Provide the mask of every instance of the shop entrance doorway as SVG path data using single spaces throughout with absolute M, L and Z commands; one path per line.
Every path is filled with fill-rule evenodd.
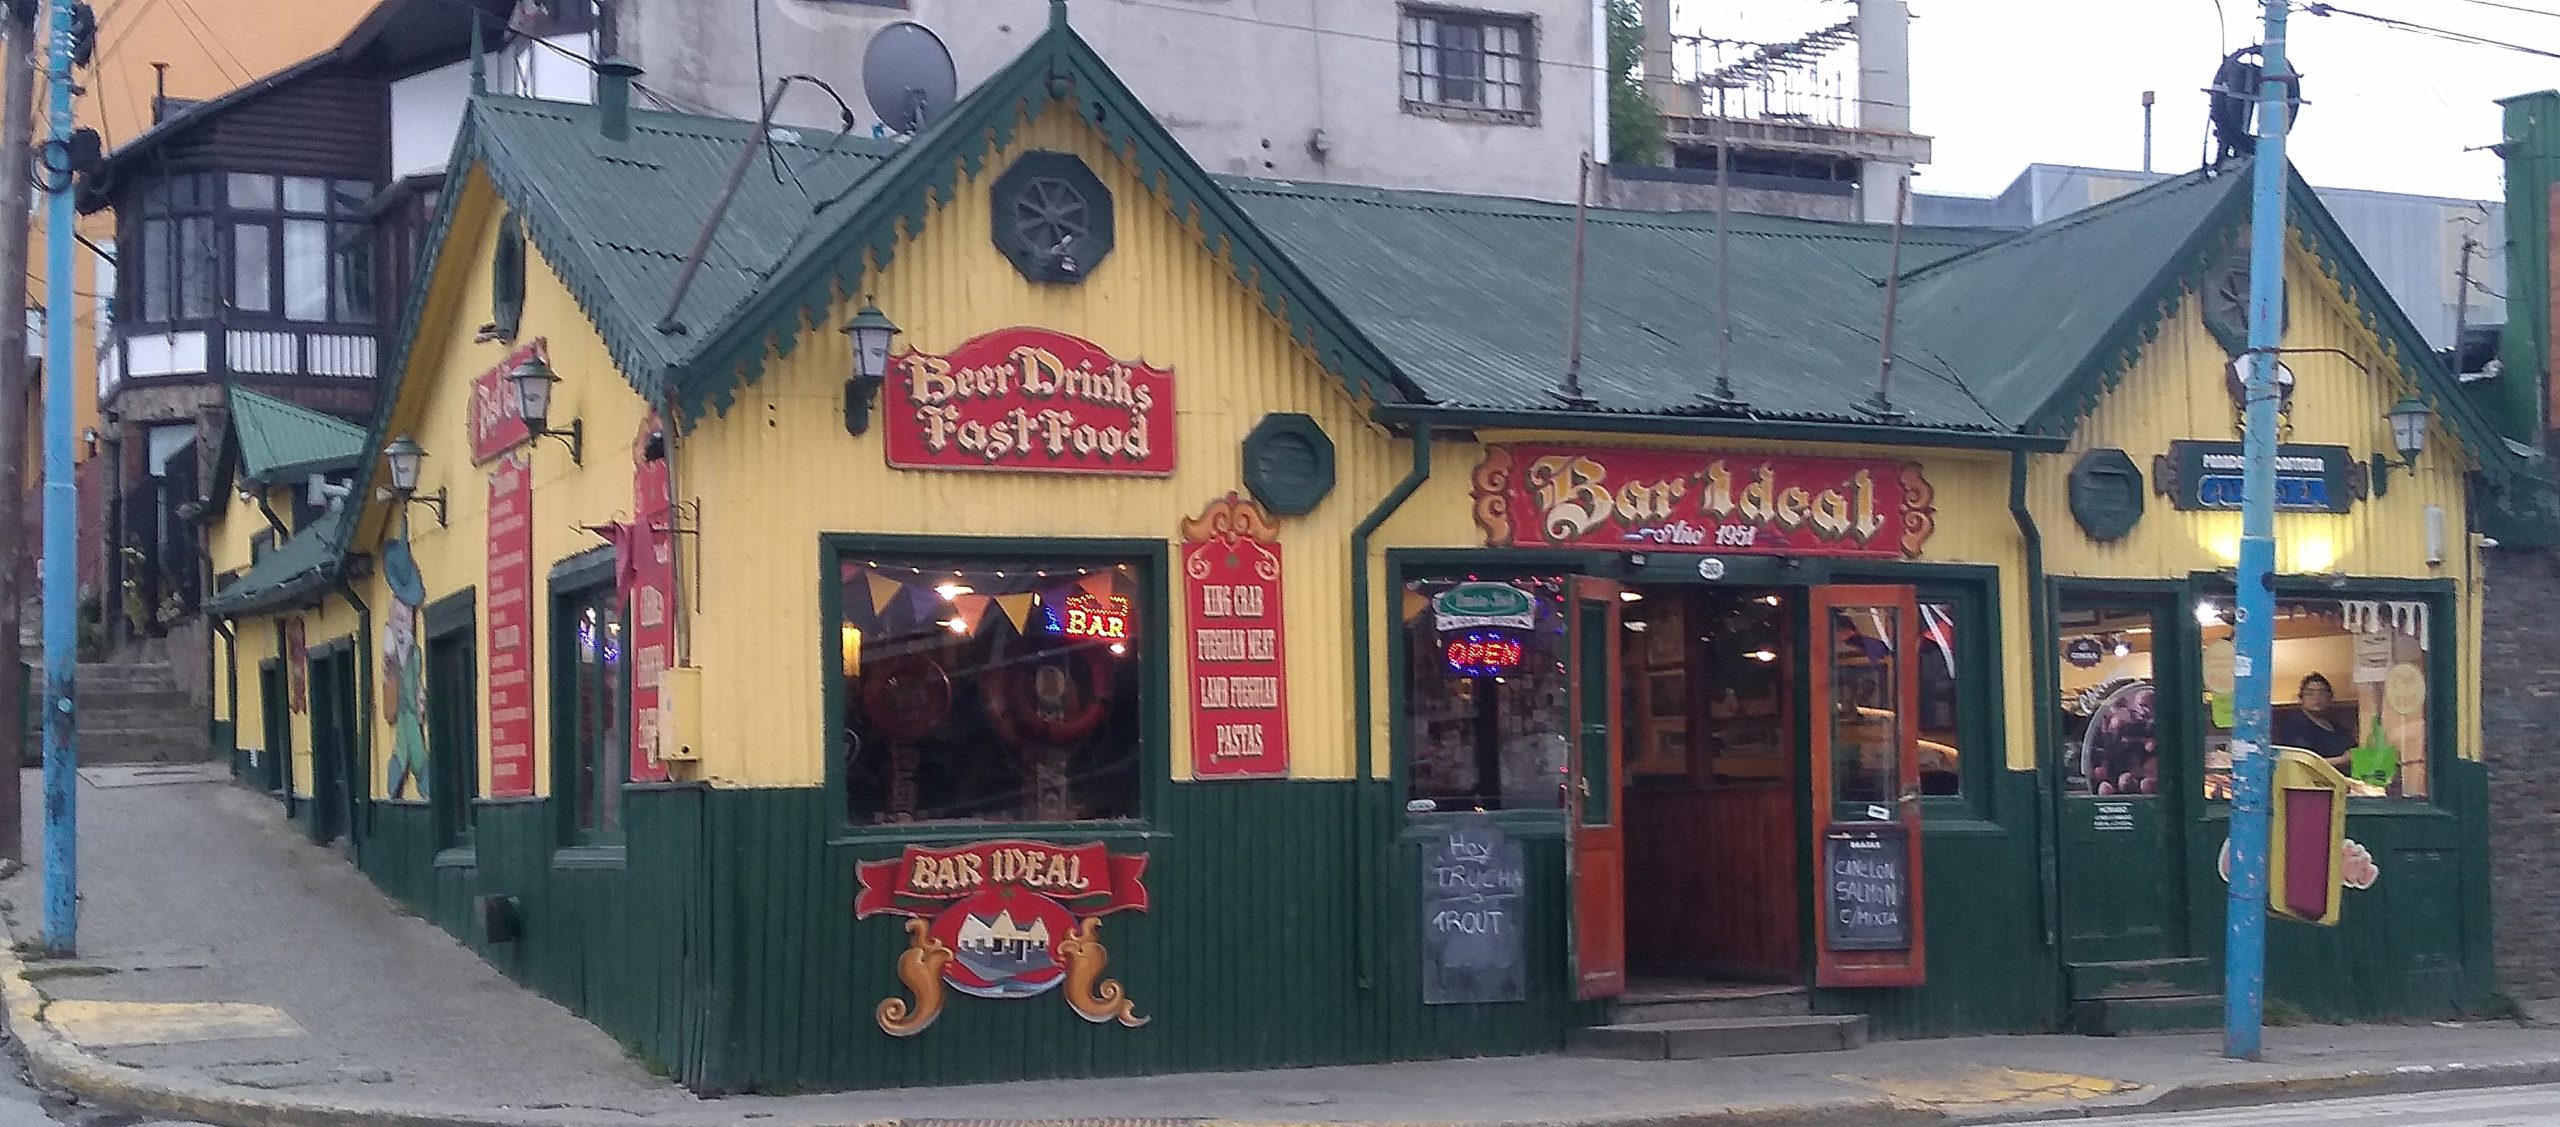
M 1803 612 L 1803 591 L 1683 585 L 1628 587 L 1622 597 L 1618 718 L 1624 734 L 1623 771 L 1627 895 L 1624 907 L 1630 990 L 1641 994 L 1683 991 L 1714 983 L 1802 984 L 1805 978 L 1799 922 L 1805 887 L 1798 865 L 1801 732 L 1796 718 L 1796 621 Z
M 1572 583 L 1569 667 L 1573 680 L 1577 980 L 1584 996 L 1661 997 L 1759 986 L 1918 986 L 1925 978 L 1920 829 L 1919 616 L 1913 588 L 1897 586 L 1750 587 L 1713 585 L 1625 585 L 1577 577 Z

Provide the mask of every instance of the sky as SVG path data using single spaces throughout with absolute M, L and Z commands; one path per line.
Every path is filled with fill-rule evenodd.
M 2249 0 L 2200 0 L 1912 0 L 1913 129 L 1934 138 L 1934 158 L 1915 181 L 1915 190 L 1935 194 L 1995 195 L 2029 162 L 2136 168 L 2141 165 L 2141 91 L 2156 90 L 2154 168 L 2175 172 L 2200 165 L 2206 133 L 2206 87 L 2223 52 L 2259 41 L 2262 11 Z M 2560 59 L 2445 40 L 2342 14 L 2321 16 L 2297 10 L 2289 18 L 2288 45 L 2309 102 L 2289 140 L 2293 161 L 2315 185 L 2494 199 L 2503 192 L 2498 158 L 2475 148 L 2500 140 L 2500 97 L 2560 87 Z M 2339 7 L 2560 53 L 2560 0 L 2342 0 Z M 1764 41 L 1782 39 L 1849 18 L 1848 0 L 1675 0 L 1674 25 L 1682 31 Z

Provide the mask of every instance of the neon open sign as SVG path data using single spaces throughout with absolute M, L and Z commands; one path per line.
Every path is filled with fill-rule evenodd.
M 1526 655 L 1524 645 L 1518 636 L 1498 631 L 1480 630 L 1467 632 L 1450 639 L 1445 644 L 1444 657 L 1451 674 L 1462 677 L 1486 677 L 1502 675 L 1518 668 Z
M 1062 633 L 1073 638 L 1123 642 L 1129 638 L 1129 599 L 1121 596 L 1101 596 L 1081 592 L 1067 599 Z

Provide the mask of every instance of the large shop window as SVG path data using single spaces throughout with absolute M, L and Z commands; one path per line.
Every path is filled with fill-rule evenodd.
M 2161 698 L 2154 658 L 2158 624 L 2152 610 L 2144 606 L 2066 600 L 2057 623 L 2060 705 L 2058 732 L 2064 752 L 2065 789 L 2072 796 L 2112 798 L 2160 794 L 2163 738 L 2175 735 L 2161 731 Z
M 2431 664 L 2452 656 L 2433 652 L 2432 603 L 2421 600 L 2286 597 L 2277 599 L 2271 692 L 2274 708 L 2272 740 L 2277 746 L 2305 749 L 2321 756 L 2353 780 L 2351 795 L 2422 798 L 2428 794 L 2429 698 Z M 2195 609 L 2202 639 L 2201 671 L 2207 711 L 2203 786 L 2207 798 L 2229 799 L 2232 788 L 2230 746 L 2234 677 L 2233 602 L 2226 597 L 2200 601 Z
M 1137 818 L 1139 813 L 1147 701 L 1142 691 L 1145 648 L 1157 624 L 1141 621 L 1146 567 L 1132 560 L 865 558 L 840 561 L 840 772 L 847 822 L 858 826 L 932 821 L 1055 822 Z
M 621 839 L 621 789 L 628 776 L 627 724 L 629 683 L 623 652 L 623 624 L 612 584 L 600 583 L 558 596 L 554 608 L 555 656 L 553 670 L 556 746 L 570 802 L 571 836 L 579 844 L 607 844 Z
M 1416 810 L 1557 809 L 1563 807 L 1568 749 L 1565 578 L 1554 576 L 1485 581 L 1470 576 L 1420 580 L 1406 583 L 1406 708 L 1410 718 L 1411 760 L 1409 799 Z

